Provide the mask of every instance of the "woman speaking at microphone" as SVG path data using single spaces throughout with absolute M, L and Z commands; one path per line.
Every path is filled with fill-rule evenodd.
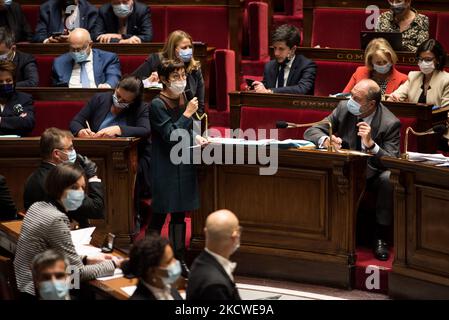
M 153 99 L 150 109 L 150 118 L 152 129 L 152 207 L 153 215 L 148 230 L 160 233 L 166 218 L 166 213 L 171 213 L 171 217 L 169 229 L 169 236 L 176 258 L 180 260 L 184 277 L 188 277 L 188 269 L 184 261 L 186 226 L 184 219 L 186 211 L 193 211 L 199 207 L 199 200 L 197 180 L 195 166 L 191 163 L 178 163 L 172 157 L 172 150 L 178 143 L 178 139 L 172 140 L 172 134 L 178 133 L 183 142 L 188 141 L 188 145 L 181 148 L 182 156 L 189 155 L 192 161 L 192 147 L 194 138 L 193 129 L 193 115 L 197 112 L 199 103 L 197 97 L 186 102 L 184 93 L 187 77 L 184 62 L 179 60 L 168 60 L 164 59 L 158 67 L 158 76 L 163 85 L 163 89 L 159 95 Z M 195 135 L 195 142 L 200 145 L 207 143 L 207 140 L 199 135 Z M 174 152 L 174 156 L 178 156 L 179 152 Z

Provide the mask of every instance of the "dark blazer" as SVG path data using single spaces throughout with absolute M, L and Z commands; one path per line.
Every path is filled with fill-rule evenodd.
M 33 38 L 33 42 L 42 42 L 51 36 L 53 32 L 63 32 L 65 28 L 63 21 L 62 10 L 59 0 L 48 0 L 40 6 L 40 11 L 39 20 L 37 24 L 35 34 Z M 78 4 L 80 15 L 80 28 L 86 29 L 90 32 L 92 32 L 98 13 L 96 7 L 91 4 L 86 0 L 79 0 Z
M 136 289 L 133 294 L 129 299 L 130 300 L 157 300 L 153 293 L 143 284 L 139 281 L 139 282 Z M 172 287 L 171 292 L 171 294 L 174 300 L 183 300 L 176 288 Z
M 241 300 L 237 289 L 234 282 L 229 277 L 223 268 L 215 258 L 204 250 L 195 260 L 192 266 L 189 278 L 187 289 L 186 300 Z
M 88 192 L 80 208 L 74 211 L 68 212 L 68 217 L 77 221 L 78 221 L 81 227 L 85 227 L 89 226 L 88 219 L 104 219 L 104 203 L 103 186 L 101 182 L 88 182 Z M 41 201 L 48 201 L 47 193 L 45 189 L 45 180 L 49 172 L 54 166 L 53 164 L 46 162 L 42 162 L 40 166 L 29 176 L 25 184 L 24 193 L 23 197 L 25 210 L 27 210 L 33 203 Z
M 264 72 L 263 83 L 266 88 L 271 90 L 275 93 L 284 93 L 293 94 L 310 95 L 314 95 L 314 87 L 317 67 L 315 63 L 303 56 L 298 54 L 293 61 L 285 87 L 276 88 L 276 83 L 279 69 L 279 65 L 276 60 L 272 60 L 265 65 Z
M 0 174 L 0 221 L 12 220 L 17 218 L 17 209 L 13 200 L 11 196 L 11 194 L 6 183 L 6 179 L 2 176 Z
M 201 69 L 199 69 L 187 74 L 187 83 L 185 91 L 188 100 L 190 100 L 194 97 L 197 97 L 198 101 L 198 113 L 203 115 L 204 111 L 204 103 L 205 91 L 204 80 L 202 74 Z M 149 77 L 151 73 L 157 71 L 159 66 L 161 62 L 160 53 L 151 53 L 147 58 L 132 74 L 133 75 L 138 77 L 143 80 Z
M 6 10 L 0 12 L 0 17 L 1 15 L 5 22 L 5 24 L 0 24 L 0 25 L 8 28 L 14 35 L 16 42 L 26 42 L 31 41 L 33 35 L 31 29 L 23 12 L 20 4 L 14 1 L 10 5 L 6 7 Z
M 384 156 L 398 157 L 400 153 L 400 128 L 401 124 L 398 118 L 381 103 L 377 108 L 371 123 L 371 131 L 372 138 L 380 148 L 379 152 L 368 159 L 368 169 L 380 171 L 385 170 L 379 159 Z M 333 130 L 333 134 L 341 138 L 349 147 L 349 149 L 356 149 L 357 139 L 357 117 L 350 113 L 347 108 L 347 101 L 342 101 L 326 119 L 332 123 Z M 304 134 L 304 139 L 311 141 L 317 145 L 320 138 L 324 135 L 328 135 L 328 125 L 322 124 L 309 128 Z
M 94 76 L 96 85 L 107 83 L 113 88 L 115 88 L 121 78 L 120 63 L 117 55 L 114 53 L 97 49 L 92 49 L 93 55 Z M 65 53 L 55 59 L 53 63 L 52 76 L 53 86 L 68 87 L 73 69 L 74 61 L 70 53 Z
M 37 87 L 39 83 L 38 69 L 36 61 L 33 55 L 19 51 L 15 51 L 15 56 L 13 62 L 16 66 L 16 87 Z
M 0 135 L 14 135 L 25 136 L 31 133 L 35 125 L 34 108 L 32 96 L 26 93 L 18 92 L 16 91 L 7 101 L 3 112 L 0 112 Z
M 103 121 L 107 115 L 113 103 L 112 98 L 113 92 L 107 92 L 94 95 L 87 104 L 73 119 L 70 124 L 70 131 L 76 136 L 80 130 L 86 128 L 86 121 L 88 121 L 92 131 L 97 132 Z M 150 134 L 150 124 L 147 104 L 143 103 L 138 104 L 134 103 L 125 110 L 126 124 L 125 126 L 120 126 L 122 133 L 122 137 L 138 137 L 147 138 Z
M 140 38 L 142 42 L 150 42 L 153 38 L 151 15 L 150 8 L 145 4 L 139 3 L 134 0 L 133 11 L 127 18 L 127 33 L 123 35 L 124 40 L 134 36 L 136 36 Z M 112 5 L 108 3 L 100 7 L 98 15 L 92 35 L 92 40 L 97 42 L 97 37 L 103 34 L 110 33 L 118 33 L 119 27 L 119 18 L 114 14 Z M 120 39 L 112 39 L 111 42 L 118 42 Z

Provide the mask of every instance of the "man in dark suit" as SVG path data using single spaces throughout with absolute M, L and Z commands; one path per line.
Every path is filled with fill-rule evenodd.
M 13 220 L 17 218 L 17 209 L 14 202 L 12 198 L 4 177 L 0 175 L 0 221 L 2 221 Z
M 85 227 L 89 226 L 88 219 L 104 219 L 104 205 L 103 186 L 101 181 L 97 176 L 97 168 L 96 164 L 87 158 L 76 153 L 73 146 L 73 137 L 70 132 L 54 128 L 47 128 L 41 136 L 40 143 L 40 148 L 42 159 L 42 163 L 27 180 L 24 191 L 24 206 L 26 210 L 35 202 L 48 200 L 45 185 L 46 178 L 50 170 L 56 165 L 69 162 L 78 164 L 84 169 L 88 183 L 87 194 L 80 208 L 74 211 L 69 211 L 68 214 L 70 218 L 78 221 L 80 227 Z
M 9 61 L 0 61 L 0 135 L 12 135 L 27 136 L 33 129 L 35 124 L 34 113 L 34 108 L 32 96 L 28 94 L 16 91 L 14 82 L 15 68 L 14 64 Z
M 30 27 L 19 3 L 11 1 L 5 1 L 5 0 L 0 3 L 0 27 L 4 27 L 11 31 L 15 39 L 19 42 L 24 41 L 31 41 L 32 37 L 32 32 Z
M 99 10 L 99 14 L 93 31 L 92 38 L 101 43 L 111 43 L 115 42 L 122 43 L 129 43 L 131 44 L 151 41 L 153 36 L 150 9 L 146 4 L 139 3 L 135 0 L 112 0 L 111 3 L 103 5 Z
M 52 74 L 54 86 L 67 86 L 71 88 L 115 88 L 119 81 L 121 76 L 120 65 L 118 56 L 114 53 L 97 49 L 92 49 L 92 42 L 89 34 L 86 29 L 77 28 L 72 31 L 69 36 L 70 52 L 62 55 L 54 60 Z
M 275 59 L 267 63 L 264 70 L 264 77 L 262 82 L 256 81 L 253 84 L 254 88 L 257 93 L 282 93 L 306 95 L 314 95 L 314 86 L 316 74 L 316 64 L 312 61 L 299 54 L 295 53 L 301 42 L 300 33 L 296 27 L 289 25 L 282 25 L 276 29 L 272 37 Z
M 67 42 L 68 35 L 69 31 L 78 28 L 82 28 L 86 29 L 90 32 L 92 32 L 98 13 L 96 7 L 91 4 L 86 0 L 49 0 L 40 6 L 40 11 L 39 20 L 37 24 L 35 34 L 33 38 L 33 42 L 48 43 L 56 43 Z M 60 33 L 60 35 L 53 35 L 56 33 Z
M 228 210 L 219 210 L 209 215 L 206 220 L 205 232 L 206 246 L 205 250 L 196 258 L 192 266 L 189 278 L 186 295 L 187 300 L 241 300 L 235 284 L 233 274 L 236 264 L 229 261 L 230 256 L 239 248 L 240 244 L 241 230 L 238 219 L 233 213 Z
M 7 29 L 3 27 L 0 27 L 0 60 L 12 61 L 15 65 L 16 69 L 15 74 L 16 87 L 34 87 L 38 86 L 39 79 L 37 66 L 35 58 L 30 54 L 18 51 L 16 49 L 15 41 L 12 33 Z
M 386 242 L 392 222 L 393 189 L 389 180 L 390 171 L 386 170 L 380 161 L 382 156 L 398 157 L 400 152 L 400 122 L 381 102 L 381 89 L 373 80 L 366 79 L 358 83 L 351 92 L 352 98 L 348 101 L 342 101 L 326 119 L 331 123 L 334 131 L 338 137 L 333 135 L 329 142 L 328 133 L 328 124 L 317 125 L 306 130 L 304 138 L 313 142 L 320 147 L 328 147 L 330 143 L 337 149 L 343 147 L 354 150 L 365 151 L 373 156 L 368 159 L 367 174 L 367 188 L 375 191 L 377 195 L 376 208 L 376 237 L 374 252 L 378 260 L 388 260 L 389 256 L 388 247 Z

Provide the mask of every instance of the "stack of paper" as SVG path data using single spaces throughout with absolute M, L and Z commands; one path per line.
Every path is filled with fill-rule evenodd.
M 288 139 L 280 141 L 281 140 L 273 139 L 247 140 L 236 138 L 209 138 L 210 143 L 230 145 L 237 145 L 258 146 L 277 145 L 289 147 L 306 147 L 315 148 L 315 145 L 311 142 L 306 140 Z
M 90 244 L 95 227 L 88 228 L 84 228 L 71 231 L 71 235 L 72 241 L 75 247 L 76 252 L 80 255 L 88 255 L 90 256 L 99 254 L 101 251 L 100 249 L 89 245 Z

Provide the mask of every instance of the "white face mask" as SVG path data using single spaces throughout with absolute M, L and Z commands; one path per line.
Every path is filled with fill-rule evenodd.
M 418 65 L 420 69 L 423 74 L 427 75 L 431 73 L 435 70 L 435 65 L 433 61 L 428 62 L 426 61 L 422 61 L 418 63 Z
M 186 85 L 186 80 L 180 80 L 178 81 L 173 81 L 171 82 L 169 87 L 168 88 L 173 94 L 177 96 L 181 94 L 184 92 Z

